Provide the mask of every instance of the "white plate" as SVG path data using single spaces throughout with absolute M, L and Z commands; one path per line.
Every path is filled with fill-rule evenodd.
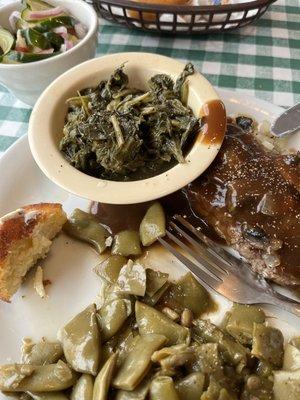
M 92 272 L 92 268 L 99 260 L 99 256 L 87 245 L 74 241 L 62 234 L 55 240 L 49 256 L 42 264 L 44 268 L 45 278 L 51 280 L 52 284 L 47 287 L 48 299 L 41 300 L 33 289 L 32 272 L 21 289 L 14 297 L 11 304 L 0 302 L 0 363 L 15 362 L 19 359 L 19 350 L 23 336 L 35 339 L 39 339 L 44 336 L 50 339 L 54 339 L 58 328 L 64 324 L 67 320 L 90 303 L 94 301 L 99 291 L 100 283 L 96 275 Z M 23 137 L 15 143 L 1 159 L 0 164 L 1 177 L 0 184 L 0 216 L 25 204 L 41 202 L 61 202 L 67 212 L 71 212 L 75 207 L 88 208 L 89 202 L 69 194 L 49 181 L 37 167 L 30 153 L 27 138 Z M 242 94 L 220 90 L 220 97 L 224 100 L 229 114 L 238 112 L 250 114 L 259 121 L 266 119 L 271 120 L 283 110 L 264 101 L 248 97 Z M 283 331 L 287 338 L 300 334 L 299 320 L 284 312 L 279 311 L 274 308 L 267 308 L 267 314 L 274 318 L 270 318 L 270 324 L 277 326 Z M 185 271 L 183 266 L 162 250 L 153 252 L 148 261 L 153 267 L 169 271 L 173 277 L 177 277 Z M 219 311 L 210 317 L 213 321 L 218 322 L 226 309 L 230 308 L 230 303 L 219 296 L 215 296 L 219 305 Z M 291 139 L 291 145 L 300 148 L 300 133 Z M 6 399 L 5 395 L 0 395 L 0 400 Z

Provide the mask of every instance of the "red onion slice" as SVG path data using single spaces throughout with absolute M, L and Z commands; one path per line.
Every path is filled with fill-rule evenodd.
M 81 23 L 76 23 L 74 27 L 77 37 L 80 39 L 84 38 L 87 32 L 85 25 L 84 25 Z
M 11 27 L 14 32 L 16 32 L 17 28 L 16 29 L 16 24 L 17 20 L 21 18 L 21 16 L 20 12 L 16 11 L 12 12 L 12 13 L 9 18 L 9 22 Z
M 65 12 L 65 10 L 63 7 L 59 6 L 57 7 L 45 10 L 37 11 L 31 11 L 29 15 L 29 19 L 32 20 L 37 19 L 41 19 L 49 17 L 54 17 L 60 15 L 60 14 Z

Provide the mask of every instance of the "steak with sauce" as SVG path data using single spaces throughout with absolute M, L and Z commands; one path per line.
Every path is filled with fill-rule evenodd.
M 253 135 L 235 124 L 228 124 L 228 131 L 221 149 L 216 159 L 209 169 L 199 178 L 182 190 L 194 214 L 204 220 L 222 238 L 248 261 L 254 271 L 281 285 L 300 286 L 300 155 L 283 155 L 266 150 L 256 139 Z

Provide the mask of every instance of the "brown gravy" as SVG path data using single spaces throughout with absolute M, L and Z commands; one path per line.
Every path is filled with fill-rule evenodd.
M 202 128 L 201 133 L 198 138 L 201 142 L 207 145 L 212 145 L 221 144 L 223 140 L 225 135 L 226 125 L 226 112 L 225 107 L 222 101 L 218 100 L 212 100 L 212 101 L 205 103 L 200 111 L 200 115 L 203 119 L 203 124 Z

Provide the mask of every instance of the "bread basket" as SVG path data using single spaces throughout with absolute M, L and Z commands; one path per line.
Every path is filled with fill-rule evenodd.
M 265 0 L 247 1 L 237 4 L 210 6 L 178 5 L 149 4 L 127 0 L 90 0 L 99 15 L 107 20 L 132 28 L 149 32 L 153 32 L 173 34 L 201 34 L 225 32 L 230 31 L 248 25 L 261 17 L 275 0 Z

